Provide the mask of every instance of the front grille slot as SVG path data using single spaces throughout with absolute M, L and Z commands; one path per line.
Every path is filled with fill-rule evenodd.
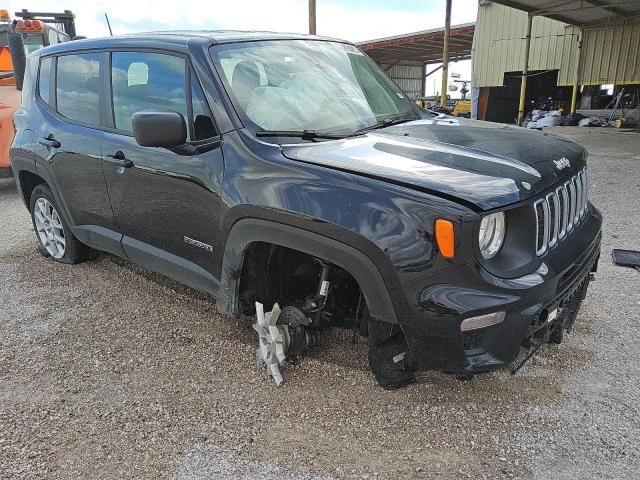
M 582 202 L 582 185 L 580 177 L 578 176 L 573 178 L 573 182 L 575 185 L 576 198 L 575 205 L 574 221 L 574 225 L 577 225 L 581 216 Z
M 567 232 L 571 232 L 573 228 L 576 208 L 576 196 L 575 185 L 572 178 L 572 180 L 564 185 L 567 189 L 569 197 L 569 215 L 567 228 Z
M 559 226 L 558 237 L 561 241 L 565 237 L 567 224 L 568 212 L 568 195 L 566 189 L 562 187 L 560 187 L 555 191 L 559 201 L 558 218 L 559 216 Z
M 551 248 L 557 243 L 558 237 L 559 224 L 558 209 L 559 201 L 556 193 L 554 192 L 547 195 L 546 199 L 549 209 L 549 234 L 548 247 Z
M 587 176 L 584 170 L 579 173 L 579 177 L 581 182 L 582 189 L 581 190 L 582 195 L 581 196 L 581 201 L 580 218 L 584 217 L 586 210 L 586 205 L 588 201 L 588 189 Z
M 538 200 L 534 205 L 537 219 L 536 230 L 536 234 L 537 238 L 536 243 L 536 252 L 538 256 L 545 252 L 547 248 L 548 228 L 548 207 L 545 200 Z
M 589 174 L 585 166 L 583 170 L 555 190 L 533 204 L 536 217 L 536 253 L 539 257 L 544 254 L 569 235 L 584 217 L 588 208 L 589 182 Z

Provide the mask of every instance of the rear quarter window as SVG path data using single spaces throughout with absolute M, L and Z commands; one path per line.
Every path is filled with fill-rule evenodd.
M 60 114 L 69 119 L 83 123 L 96 125 L 100 124 L 99 101 L 100 73 L 100 62 L 98 53 L 89 53 L 85 54 L 64 55 L 57 58 L 56 91 L 57 109 Z
M 38 77 L 38 94 L 41 99 L 46 103 L 50 105 L 52 104 L 50 96 L 51 77 L 51 73 L 53 62 L 53 57 L 47 57 L 42 59 L 40 63 L 40 67 Z

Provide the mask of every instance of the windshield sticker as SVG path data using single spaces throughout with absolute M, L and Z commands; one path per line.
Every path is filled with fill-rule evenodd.
M 344 50 L 348 53 L 359 55 L 364 55 L 356 46 L 349 44 L 343 44 L 343 46 Z
M 403 99 L 405 98 L 403 94 L 399 92 L 396 92 L 396 94 L 399 98 Z

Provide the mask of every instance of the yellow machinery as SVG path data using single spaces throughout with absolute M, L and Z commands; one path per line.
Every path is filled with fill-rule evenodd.
M 459 116 L 467 118 L 470 118 L 471 114 L 472 106 L 471 100 L 467 99 L 462 99 L 457 101 L 454 108 L 452 112 L 453 115 L 458 117 Z

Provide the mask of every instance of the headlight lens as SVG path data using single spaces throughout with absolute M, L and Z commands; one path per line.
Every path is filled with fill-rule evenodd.
M 506 230 L 506 218 L 503 212 L 486 215 L 481 222 L 479 236 L 479 245 L 481 253 L 485 259 L 491 259 L 498 253 L 504 241 Z

